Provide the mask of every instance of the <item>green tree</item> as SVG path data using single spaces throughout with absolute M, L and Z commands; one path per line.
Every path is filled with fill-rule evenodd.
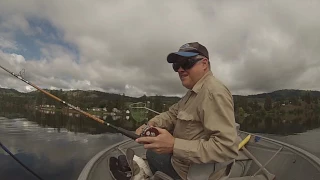
M 305 96 L 305 102 L 308 104 L 312 103 L 311 102 L 311 97 L 309 92 L 307 92 Z
M 144 93 L 144 95 L 140 97 L 140 101 L 145 103 L 147 101 L 147 97 Z
M 316 97 L 314 97 L 314 103 L 317 104 L 318 104 L 318 98 Z
M 158 112 L 162 112 L 163 106 L 163 104 L 161 100 L 160 96 L 156 95 L 156 97 L 154 99 L 154 110 Z
M 298 101 L 297 97 L 290 97 L 289 101 L 290 101 L 292 105 L 298 105 L 299 101 Z
M 245 112 L 243 108 L 241 107 L 239 107 L 238 112 L 239 112 L 239 116 L 244 117 L 245 116 Z
M 268 115 L 267 115 L 265 119 L 265 126 L 267 130 L 267 132 L 271 132 L 270 131 L 272 127 L 272 117 Z
M 38 105 L 38 106 L 42 104 L 43 100 L 43 98 L 42 93 L 37 92 L 36 99 L 36 105 Z
M 268 95 L 265 99 L 264 108 L 266 111 L 270 111 L 272 108 L 272 100 L 270 96 Z
M 116 108 L 120 109 L 124 109 L 125 107 L 124 108 L 125 104 L 125 94 L 122 94 L 118 99 L 116 102 Z

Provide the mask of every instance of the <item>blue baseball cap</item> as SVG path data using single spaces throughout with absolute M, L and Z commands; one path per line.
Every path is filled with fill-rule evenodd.
M 192 42 L 183 45 L 179 48 L 178 52 L 174 52 L 170 53 L 167 57 L 167 61 L 168 63 L 172 63 L 176 62 L 179 58 L 183 57 L 190 58 L 188 57 L 193 57 L 199 55 L 205 56 L 205 57 L 209 59 L 209 55 L 207 50 L 206 47 L 197 42 Z

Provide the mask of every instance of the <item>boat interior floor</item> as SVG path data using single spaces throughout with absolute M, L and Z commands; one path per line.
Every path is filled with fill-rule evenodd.
M 262 175 L 258 175 L 256 176 L 249 176 L 239 177 L 229 178 L 229 180 L 266 180 L 268 179 L 264 176 Z
M 252 159 L 245 154 L 242 150 L 240 150 L 237 159 L 236 157 L 236 162 L 233 167 L 231 171 L 232 171 L 231 176 L 227 179 L 232 180 L 268 180 L 268 178 L 263 174 L 258 174 L 254 176 L 246 173 L 247 169 L 246 168 L 248 168 L 253 164 Z M 141 146 L 142 145 L 135 144 L 131 142 L 128 142 L 118 147 L 117 149 L 128 156 L 127 151 L 128 149 L 132 150 L 133 155 L 132 153 L 130 156 L 136 155 L 140 157 L 145 160 L 146 160 L 145 151 Z M 160 174 L 153 179 L 151 180 L 167 180 L 167 178 Z M 246 167 L 245 170 L 243 166 L 244 164 Z M 240 174 L 242 174 L 242 177 L 239 177 Z
M 269 180 L 263 175 L 258 175 L 256 176 L 250 176 L 238 177 L 228 178 L 228 180 Z M 160 172 L 156 172 L 156 174 L 149 180 L 173 180 L 173 179 L 164 174 L 163 174 Z

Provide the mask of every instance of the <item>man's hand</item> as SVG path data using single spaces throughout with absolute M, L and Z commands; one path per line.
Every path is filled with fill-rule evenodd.
M 138 128 L 136 129 L 135 134 L 140 135 L 141 134 L 143 130 L 146 126 L 144 123 L 143 125 L 142 125 Z M 154 126 L 154 122 L 148 122 L 148 125 L 152 127 Z
M 150 149 L 160 154 L 171 153 L 173 152 L 174 142 L 174 138 L 167 130 L 156 127 L 155 128 L 159 131 L 159 135 L 155 137 L 141 137 L 137 139 L 136 138 L 136 142 L 144 144 L 144 148 L 146 149 Z

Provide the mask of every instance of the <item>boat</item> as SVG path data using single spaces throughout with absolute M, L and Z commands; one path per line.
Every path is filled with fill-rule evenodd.
M 238 123 L 237 125 L 237 129 L 239 140 L 243 141 L 239 145 L 239 154 L 234 161 L 230 171 L 228 179 L 233 180 L 308 180 L 320 180 L 320 159 L 314 155 L 302 149 L 292 145 L 259 135 L 239 130 L 241 129 Z M 142 166 L 147 164 L 145 155 L 146 151 L 141 144 L 137 143 L 133 140 L 129 138 L 103 150 L 94 156 L 85 166 L 79 176 L 77 180 L 83 180 L 130 179 L 134 179 L 135 169 L 132 165 L 133 161 L 144 161 Z M 123 171 L 125 175 L 121 178 L 116 178 L 117 174 L 114 162 L 124 157 L 128 164 L 128 169 Z M 149 179 L 170 180 L 171 178 L 160 172 L 158 172 Z M 190 174 L 190 179 L 194 175 Z M 199 177 L 195 179 L 201 180 Z M 144 167 L 140 169 L 146 169 Z

